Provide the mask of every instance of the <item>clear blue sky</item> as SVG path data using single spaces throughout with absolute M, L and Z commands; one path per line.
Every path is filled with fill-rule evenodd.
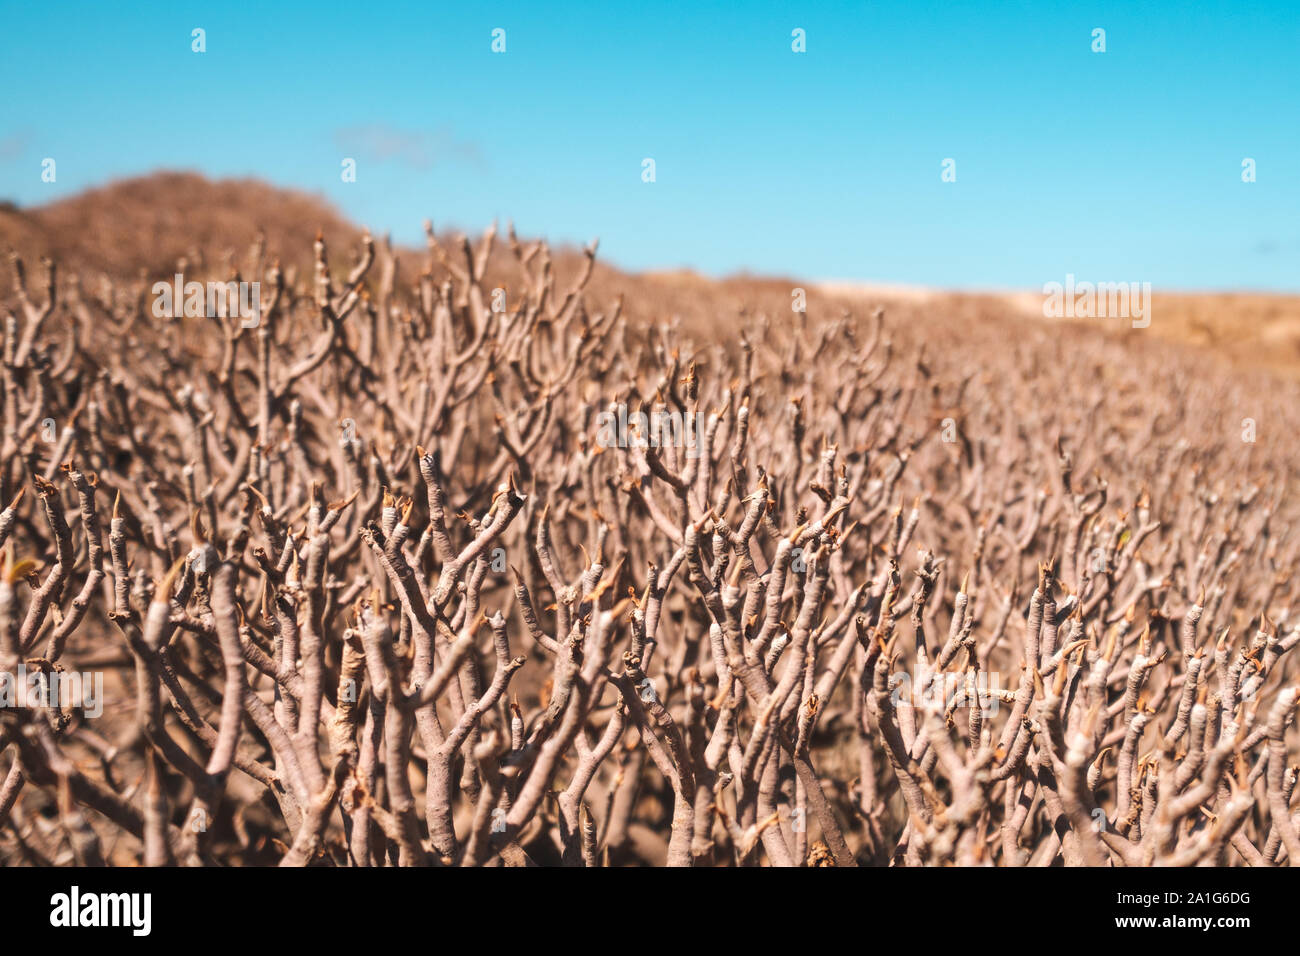
M 476 230 L 494 218 L 514 219 L 520 233 L 579 243 L 600 235 L 605 258 L 633 269 L 692 267 L 713 276 L 737 271 L 984 288 L 1037 287 L 1050 280 L 1150 281 L 1159 288 L 1300 290 L 1300 2 L 932 3 L 885 0 L 851 3 L 341 3 L 17 3 L 5 0 L 0 21 L 0 195 L 28 206 L 159 168 L 196 169 L 214 177 L 253 176 L 324 195 L 351 218 L 406 242 L 418 240 L 421 220 Z M 342 158 L 358 160 L 358 182 L 340 181 Z M 40 182 L 40 161 L 57 159 L 57 183 Z M 1257 160 L 1257 183 L 1240 181 L 1244 157 Z M 206 29 L 206 54 L 190 52 L 194 27 Z M 791 52 L 791 30 L 806 30 L 807 53 Z M 506 29 L 506 53 L 491 52 L 491 30 Z M 957 182 L 940 182 L 943 159 L 956 160 Z M 656 159 L 656 183 L 640 179 L 645 157 Z M 1106 29 L 1106 53 L 1090 50 L 1096 27 Z

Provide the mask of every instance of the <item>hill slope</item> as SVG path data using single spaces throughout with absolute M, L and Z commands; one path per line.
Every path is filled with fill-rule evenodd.
M 107 185 L 44 206 L 22 209 L 0 203 L 0 251 L 16 250 L 33 265 L 42 256 L 52 256 L 64 271 L 124 278 L 169 276 L 182 259 L 204 271 L 223 272 L 228 261 L 244 264 L 259 234 L 264 236 L 269 256 L 306 269 L 311 261 L 310 237 L 318 231 L 350 263 L 362 231 L 319 197 L 249 179 L 213 181 L 192 172 L 160 172 Z M 631 319 L 680 318 L 692 332 L 714 329 L 720 317 L 732 323 L 741 312 L 791 317 L 791 289 L 805 287 L 810 310 L 864 312 L 883 304 L 910 323 L 930 316 L 959 314 L 971 321 L 987 324 L 992 336 L 1006 323 L 1053 321 L 1041 319 L 1041 296 L 1035 291 L 1012 294 L 955 293 L 876 284 L 816 283 L 790 279 L 743 276 L 712 280 L 687 272 L 631 274 L 598 261 L 589 288 L 595 301 L 603 305 L 622 295 Z M 1292 375 L 1300 370 L 1300 296 L 1237 293 L 1164 293 L 1155 291 L 1150 329 L 1135 331 L 1108 319 L 1091 320 L 1090 325 L 1108 335 L 1193 346 L 1250 369 L 1264 367 Z M 553 253 L 560 280 L 580 269 L 581 252 L 561 248 Z M 516 266 L 501 241 L 493 258 L 493 271 L 508 288 Z M 398 250 L 408 275 L 424 266 L 424 250 Z M 399 224 L 370 224 L 377 229 Z

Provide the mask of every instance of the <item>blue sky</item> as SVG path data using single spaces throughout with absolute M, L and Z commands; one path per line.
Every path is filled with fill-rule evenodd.
M 422 219 L 475 231 L 494 218 L 515 220 L 519 233 L 578 243 L 600 236 L 603 257 L 633 270 L 688 267 L 716 276 L 736 271 L 981 288 L 1036 288 L 1051 280 L 1150 281 L 1158 289 L 1300 289 L 1300 3 L 921 3 L 446 3 L 16 3 L 6 0 L 0 21 L 0 196 L 31 206 L 118 178 L 164 168 L 195 169 L 214 177 L 253 176 L 323 195 L 351 219 L 417 242 Z M 57 159 L 57 183 L 40 181 L 42 158 Z M 207 53 L 191 53 L 191 29 L 205 29 Z M 340 181 L 343 157 L 357 160 L 357 182 Z M 806 30 L 806 53 L 791 52 L 792 29 Z M 491 52 L 494 28 L 506 30 L 506 53 Z M 940 181 L 945 158 L 956 160 L 956 183 Z M 1092 52 L 1092 30 L 1106 30 L 1106 53 Z M 642 182 L 642 159 L 656 160 L 656 182 Z M 1257 182 L 1242 183 L 1241 163 L 1256 161 Z

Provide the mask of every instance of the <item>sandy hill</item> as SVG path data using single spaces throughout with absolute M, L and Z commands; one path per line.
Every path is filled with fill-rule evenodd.
M 17 250 L 31 262 L 52 255 L 63 270 L 125 278 L 168 276 L 182 258 L 206 270 L 223 271 L 227 261 L 243 262 L 260 233 L 270 255 L 303 268 L 310 263 L 312 237 L 321 230 L 333 250 L 343 250 L 342 263 L 350 261 L 361 230 L 319 197 L 247 179 L 213 181 L 194 173 L 162 172 L 113 183 L 41 207 L 23 208 L 0 202 L 0 251 Z M 687 271 L 630 274 L 600 263 L 590 286 L 593 309 L 605 308 L 622 293 L 629 318 L 678 318 L 691 329 L 716 328 L 721 317 L 733 322 L 759 312 L 796 321 L 791 311 L 791 289 L 806 288 L 809 309 L 864 311 L 885 304 L 895 316 L 918 317 L 939 310 L 978 322 L 1044 321 L 1038 292 L 963 294 L 885 284 L 805 281 L 745 276 L 711 280 Z M 1091 322 L 1101 333 L 1204 348 L 1238 365 L 1270 368 L 1288 373 L 1300 372 L 1300 296 L 1235 293 L 1163 293 L 1156 291 L 1150 328 L 1136 332 L 1111 319 Z M 554 252 L 560 286 L 579 267 L 581 252 L 561 249 Z M 501 242 L 492 264 L 508 286 L 515 265 Z M 407 276 L 424 266 L 425 251 L 400 250 Z M 377 229 L 398 224 L 371 224 Z

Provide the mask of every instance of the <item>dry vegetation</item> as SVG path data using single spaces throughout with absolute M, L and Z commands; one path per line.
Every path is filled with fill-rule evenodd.
M 699 288 L 667 277 L 630 279 L 537 243 L 429 240 L 427 252 L 402 255 L 333 221 L 314 252 L 296 213 L 247 250 L 245 227 L 210 226 L 208 260 L 170 218 L 149 219 L 118 191 L 101 230 L 51 225 L 69 210 L 0 214 L 17 256 L 0 308 L 5 324 L 0 459 L 0 672 L 103 674 L 103 712 L 23 702 L 0 710 L 0 859 L 7 863 L 419 865 L 1108 865 L 1281 864 L 1300 858 L 1295 783 L 1297 509 L 1289 492 L 1300 406 L 1294 384 L 1241 374 L 1199 351 L 994 314 L 986 300 L 960 298 L 848 315 L 834 299 L 811 296 L 808 317 L 790 312 L 790 283 L 738 281 Z M 155 319 L 149 285 L 179 268 L 191 279 L 224 278 L 228 267 L 262 283 L 263 317 L 255 329 L 230 316 Z M 683 429 L 636 428 L 611 445 L 598 416 L 618 408 L 675 414 Z M 113 222 L 156 223 L 155 260 L 114 249 Z M 74 263 L 66 276 L 31 260 L 43 252 Z

